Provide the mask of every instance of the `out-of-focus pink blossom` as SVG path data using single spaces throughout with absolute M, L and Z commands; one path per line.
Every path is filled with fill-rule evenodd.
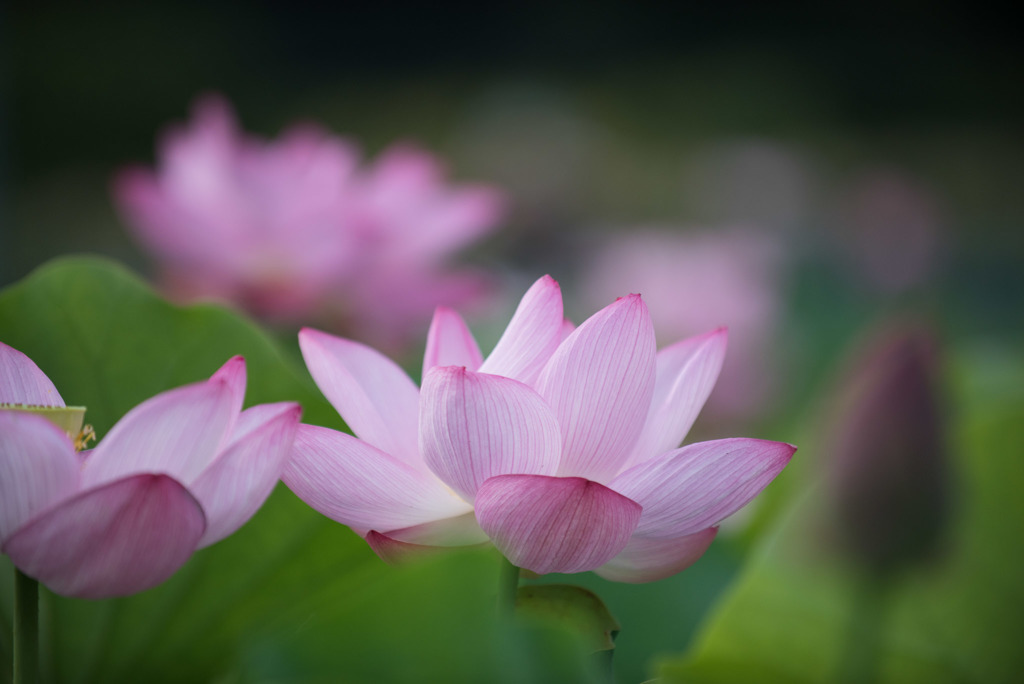
M 861 175 L 847 187 L 840 201 L 838 222 L 844 229 L 840 235 L 844 257 L 861 282 L 876 290 L 886 293 L 898 293 L 926 283 L 934 273 L 938 264 L 943 238 L 943 219 L 940 203 L 924 184 L 903 172 L 893 169 L 878 169 Z
M 136 167 L 123 170 L 114 181 L 114 198 L 139 241 L 158 259 L 170 292 L 181 298 L 206 297 L 231 301 L 259 315 L 282 321 L 317 319 L 343 328 L 353 335 L 387 345 L 401 343 L 409 331 L 424 323 L 437 305 L 469 306 L 485 295 L 488 281 L 480 272 L 448 269 L 447 258 L 494 228 L 502 213 L 502 198 L 492 187 L 448 185 L 441 163 L 425 151 L 401 144 L 386 151 L 371 165 L 363 168 L 355 145 L 312 125 L 296 125 L 271 142 L 241 133 L 228 103 L 218 95 L 198 99 L 189 125 L 170 129 L 159 144 L 157 169 Z
M 730 353 L 708 407 L 711 412 L 733 417 L 747 417 L 761 409 L 772 392 L 775 380 L 772 358 L 773 338 L 781 315 L 782 257 L 780 247 L 768 235 L 748 229 L 688 233 L 677 230 L 639 229 L 615 233 L 599 244 L 582 271 L 580 290 L 588 308 L 630 289 L 641 293 L 652 312 L 658 339 L 665 342 L 722 326 L 730 328 L 732 341 Z
M 815 191 L 813 163 L 797 149 L 769 139 L 739 139 L 718 142 L 689 156 L 686 161 L 680 191 L 696 220 L 713 225 L 757 225 L 777 235 L 790 235 L 806 226 Z
M 649 311 L 638 294 L 620 298 L 571 331 L 564 323 L 560 289 L 548 276 L 529 289 L 494 351 L 485 359 L 461 317 L 452 310 L 439 309 L 429 332 L 421 391 L 397 365 L 368 347 L 307 328 L 299 334 L 303 353 L 315 381 L 358 437 L 315 426 L 301 426 L 283 481 L 302 499 L 322 513 L 353 528 L 385 559 L 422 548 L 490 541 L 514 564 L 538 573 L 594 571 L 615 581 L 647 582 L 673 575 L 698 560 L 714 538 L 717 523 L 748 503 L 786 466 L 796 448 L 788 444 L 749 439 L 725 439 L 678 448 L 715 383 L 725 354 L 726 336 L 724 329 L 685 339 L 657 353 Z
M 95 449 L 77 454 L 67 435 L 44 417 L 15 410 L 0 410 L 0 548 L 20 570 L 62 595 L 93 599 L 132 594 L 155 586 L 171 576 L 197 550 L 225 538 L 246 522 L 269 496 L 285 465 L 300 418 L 300 407 L 292 403 L 258 405 L 241 411 L 246 383 L 244 359 L 235 356 L 206 381 L 164 392 L 135 407 L 112 428 Z M 0 342 L 0 404 L 63 407 L 65 403 L 48 377 L 25 355 Z

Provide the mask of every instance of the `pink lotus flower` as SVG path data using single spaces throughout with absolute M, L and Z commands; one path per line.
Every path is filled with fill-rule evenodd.
M 68 436 L 40 415 L 0 409 L 0 548 L 18 568 L 59 594 L 92 599 L 132 594 L 155 586 L 170 577 L 197 550 L 228 536 L 247 521 L 271 492 L 282 471 L 298 426 L 300 407 L 293 403 L 263 404 L 241 411 L 246 381 L 244 359 L 235 356 L 206 381 L 164 392 L 135 407 L 112 428 L 95 449 L 77 454 Z M 0 403 L 64 407 L 62 398 L 45 374 L 26 356 L 0 342 Z
M 283 481 L 313 508 L 357 531 L 385 559 L 428 545 L 455 545 L 491 541 L 514 564 L 537 573 L 595 571 L 608 579 L 631 582 L 653 581 L 679 572 L 701 556 L 715 536 L 717 523 L 747 503 L 783 469 L 796 448 L 786 444 L 746 439 L 705 442 L 677 449 L 713 386 L 725 354 L 726 334 L 722 329 L 684 340 L 656 354 L 653 328 L 646 306 L 638 295 L 621 298 L 573 330 L 564 321 L 558 283 L 545 276 L 527 292 L 502 338 L 486 360 L 459 315 L 447 309 L 437 310 L 428 338 L 422 390 L 395 364 L 368 347 L 307 328 L 299 334 L 303 353 L 315 381 L 359 438 L 316 426 L 301 426 Z
M 161 263 L 170 290 L 181 298 L 211 297 L 233 302 L 259 315 L 286 321 L 308 320 L 312 315 L 344 326 L 355 334 L 391 345 L 425 322 L 436 305 L 465 305 L 483 296 L 487 282 L 479 272 L 448 270 L 443 263 L 454 253 L 493 228 L 502 213 L 499 193 L 481 186 L 450 187 L 438 160 L 426 152 L 400 145 L 384 152 L 370 169 L 360 169 L 355 145 L 311 125 L 296 126 L 270 142 L 242 134 L 226 100 L 209 95 L 197 101 L 189 127 L 173 129 L 162 139 L 158 169 L 129 168 L 116 177 L 114 198 L 140 241 Z

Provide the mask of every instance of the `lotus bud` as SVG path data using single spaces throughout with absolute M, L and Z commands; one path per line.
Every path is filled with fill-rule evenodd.
M 947 513 L 947 446 L 942 434 L 941 403 L 938 387 L 937 343 L 926 329 L 892 329 L 877 337 L 853 367 L 854 371 L 841 394 L 841 411 L 832 431 L 830 473 L 835 512 L 844 548 L 875 575 L 888 575 L 901 567 L 927 560 L 937 550 Z

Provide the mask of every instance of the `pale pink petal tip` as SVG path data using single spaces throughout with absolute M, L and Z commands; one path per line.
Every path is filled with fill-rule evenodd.
M 656 377 L 653 395 L 645 424 L 627 462 L 627 467 L 664 453 L 679 446 L 686 436 L 715 385 L 724 361 L 727 343 L 726 328 L 719 328 L 708 333 L 684 339 L 658 352 L 656 359 Z
M 451 547 L 479 545 L 489 543 L 489 539 L 484 531 L 480 528 L 472 509 L 467 505 L 467 511 L 461 514 L 411 526 L 388 531 L 387 535 L 393 539 L 408 543 L 428 546 Z
M 223 364 L 211 377 L 209 381 L 213 383 L 222 382 L 231 392 L 235 412 L 240 411 L 243 404 L 247 380 L 246 365 L 245 359 L 240 355 L 236 355 Z
M 146 474 L 122 479 L 75 496 L 33 520 L 8 539 L 2 550 L 22 572 L 39 580 L 56 593 L 67 596 L 95 599 L 134 594 L 162 583 L 187 561 L 204 531 L 205 519 L 200 505 L 181 484 L 167 476 Z
M 423 468 L 418 449 L 419 390 L 402 368 L 379 352 L 363 344 L 305 327 L 299 334 L 300 347 L 306 364 L 319 389 L 360 439 L 414 467 Z
M 654 330 L 645 304 L 636 296 L 623 298 L 599 311 L 584 322 L 560 344 L 542 371 L 536 384 L 537 389 L 557 415 L 563 437 L 563 451 L 559 472 L 562 476 L 577 476 L 606 483 L 619 471 L 628 457 L 644 425 L 655 387 L 656 349 Z
M 91 455 L 82 471 L 83 486 L 91 487 L 134 474 L 160 472 L 173 476 L 182 483 L 190 486 L 210 464 L 230 437 L 232 428 L 237 420 L 241 394 L 240 382 L 244 380 L 239 363 L 228 363 L 223 378 L 213 381 L 193 383 L 158 394 L 133 408 L 106 434 Z
M 563 328 L 563 302 L 559 284 L 548 274 L 536 281 L 524 295 L 509 324 L 491 353 L 480 367 L 480 371 L 512 378 L 528 384 L 533 383 L 561 341 Z
M 474 371 L 478 369 L 482 362 L 482 356 L 478 345 L 463 318 L 453 309 L 446 307 L 437 307 L 429 329 L 424 357 L 423 370 L 424 378 L 430 369 L 436 366 L 462 366 Z
M 372 550 L 386 563 L 393 566 L 400 565 L 423 557 L 432 555 L 442 550 L 442 547 L 418 544 L 400 541 L 378 531 L 372 530 L 364 537 Z
M 788 444 L 763 440 L 735 438 L 693 444 L 646 461 L 623 472 L 611 484 L 615 490 L 640 503 L 644 510 L 637 533 L 647 537 L 670 538 L 693 533 L 717 524 L 747 504 L 769 484 L 788 464 L 797 447 Z
M 631 583 L 645 583 L 660 580 L 675 575 L 693 564 L 706 552 L 716 535 L 718 528 L 712 527 L 683 537 L 667 539 L 657 539 L 634 536 L 623 551 L 606 564 L 595 570 L 596 574 L 612 581 Z
M 20 404 L 40 406 L 65 406 L 64 401 L 51 381 L 27 355 L 7 345 L 0 342 L 0 403 Z
M 479 524 L 499 550 L 515 565 L 539 574 L 555 572 L 570 573 L 592 570 L 606 563 L 625 548 L 640 519 L 641 505 L 600 484 L 581 478 L 563 478 L 534 475 L 504 475 L 488 479 L 481 487 L 476 498 L 476 513 Z
M 570 319 L 566 318 L 563 322 L 559 337 L 559 341 L 560 343 L 570 336 L 575 330 L 576 326 Z
M 241 376 L 244 384 L 246 365 L 244 357 L 240 355 L 236 355 L 227 360 L 211 377 L 211 381 L 222 381 L 231 384 L 238 382 L 238 376 Z
M 280 477 L 290 455 L 301 415 L 300 405 L 292 403 L 253 406 L 242 414 L 236 434 L 232 442 L 202 474 L 190 489 L 201 502 L 208 521 L 208 526 L 198 546 L 202 548 L 218 541 L 233 533 L 252 517 L 271 493 Z

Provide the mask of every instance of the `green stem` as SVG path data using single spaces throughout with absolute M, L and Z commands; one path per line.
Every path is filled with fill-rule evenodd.
M 499 607 L 502 612 L 506 614 L 511 615 L 514 611 L 518 595 L 520 572 L 519 568 L 503 557 L 502 561 L 501 582 L 499 593 Z
M 885 612 L 885 582 L 875 577 L 862 577 L 854 589 L 852 605 L 848 620 L 846 637 L 841 655 L 839 675 L 836 680 L 842 684 L 872 684 L 878 680 Z
M 15 568 L 15 587 L 13 620 L 14 624 L 13 647 L 13 684 L 36 684 L 38 680 L 39 654 L 39 599 L 38 582 Z

